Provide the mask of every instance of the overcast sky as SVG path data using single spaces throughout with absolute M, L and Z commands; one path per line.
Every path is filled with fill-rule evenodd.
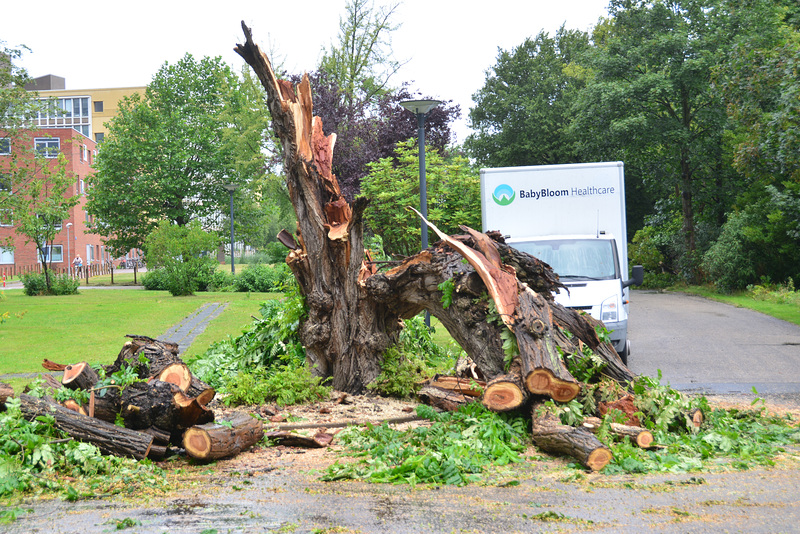
M 244 61 L 231 49 L 244 39 L 239 22 L 243 21 L 252 28 L 254 40 L 266 51 L 274 51 L 288 72 L 314 71 L 323 48 L 336 39 L 346 0 L 230 0 L 218 2 L 173 0 L 126 2 L 92 0 L 70 3 L 48 0 L 30 1 L 6 1 L 0 11 L 0 39 L 13 48 L 24 44 L 31 49 L 19 63 L 33 77 L 51 74 L 65 77 L 67 90 L 147 85 L 164 62 L 175 63 L 188 52 L 197 57 L 220 56 L 238 72 Z M 408 62 L 392 79 L 394 86 L 406 81 L 425 96 L 452 101 L 462 107 L 462 120 L 454 127 L 460 144 L 468 133 L 466 117 L 472 105 L 472 95 L 483 86 L 487 70 L 495 64 L 499 49 L 510 50 L 542 31 L 552 34 L 564 23 L 568 28 L 588 31 L 606 12 L 608 0 L 402 0 L 393 21 L 401 26 L 391 35 L 395 59 Z M 376 5 L 387 4 L 387 0 L 375 0 Z

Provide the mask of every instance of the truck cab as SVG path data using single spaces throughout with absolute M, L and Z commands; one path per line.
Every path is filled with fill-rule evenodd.
M 620 266 L 618 245 L 613 235 L 601 234 L 595 235 L 575 235 L 532 237 L 517 240 L 512 237 L 507 240 L 508 244 L 549 264 L 568 290 L 561 290 L 554 296 L 556 301 L 563 306 L 590 314 L 594 318 L 603 322 L 610 333 L 611 342 L 626 365 L 630 346 L 627 336 L 629 286 L 641 284 L 642 267 L 633 267 L 633 279 L 625 280 Z

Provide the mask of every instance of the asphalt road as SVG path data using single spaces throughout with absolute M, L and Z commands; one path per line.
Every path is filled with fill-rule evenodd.
M 679 390 L 714 395 L 752 395 L 752 387 L 756 388 L 759 396 L 778 402 L 797 403 L 800 398 L 800 327 L 756 312 L 681 293 L 660 293 L 645 291 L 634 291 L 631 296 L 629 330 L 632 348 L 628 364 L 634 373 L 656 377 L 661 370 L 663 382 Z
M 633 476 L 590 474 L 576 481 L 574 471 L 553 471 L 555 460 L 532 460 L 520 466 L 518 486 L 415 487 L 345 482 L 322 483 L 301 461 L 303 451 L 288 451 L 273 462 L 249 463 L 260 454 L 256 450 L 217 463 L 210 480 L 189 482 L 174 494 L 141 502 L 106 497 L 72 503 L 55 500 L 29 502 L 20 505 L 27 511 L 16 522 L 0 527 L 7 534 L 60 533 L 88 534 L 114 531 L 115 520 L 130 519 L 138 523 L 125 532 L 163 534 L 211 532 L 260 533 L 290 532 L 301 533 L 331 532 L 374 534 L 430 532 L 441 533 L 463 532 L 472 533 L 589 532 L 593 533 L 646 532 L 673 533 L 740 532 L 757 533 L 796 532 L 800 521 L 800 471 L 797 460 L 784 462 L 783 468 L 714 473 L 688 473 Z M 753 312 L 685 295 L 636 292 L 632 295 L 630 333 L 633 345 L 629 363 L 633 372 L 655 376 L 661 369 L 663 380 L 680 389 L 735 396 L 750 395 L 753 385 L 768 400 L 795 402 L 800 393 L 800 328 Z M 787 452 L 796 458 L 799 450 L 794 447 Z

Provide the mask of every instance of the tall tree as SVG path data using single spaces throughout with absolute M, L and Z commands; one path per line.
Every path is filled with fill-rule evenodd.
M 233 182 L 246 188 L 248 181 L 240 174 L 251 167 L 251 163 L 237 167 L 237 153 L 231 149 L 231 138 L 227 134 L 235 123 L 231 115 L 238 108 L 247 108 L 235 101 L 240 82 L 232 71 L 220 58 L 204 58 L 198 61 L 188 54 L 175 64 L 164 64 L 147 87 L 144 95 L 135 95 L 122 101 L 117 116 L 109 123 L 109 134 L 100 148 L 95 166 L 97 171 L 88 194 L 87 209 L 95 218 L 92 230 L 106 237 L 108 245 L 118 252 L 141 247 L 145 238 L 162 219 L 183 226 L 196 219 L 207 229 L 221 229 L 220 220 L 228 211 L 229 195 L 222 185 Z M 251 157 L 257 157 L 260 149 L 258 142 L 260 134 L 256 131 L 238 137 L 249 149 Z
M 357 101 L 368 102 L 388 89 L 388 81 L 401 65 L 393 56 L 391 46 L 391 34 L 400 26 L 393 23 L 392 19 L 399 4 L 394 3 L 376 8 L 373 0 L 347 0 L 345 18 L 340 18 L 338 42 L 326 49 L 319 66 L 319 70 L 326 72 L 339 89 L 338 95 L 344 108 L 352 108 Z
M 711 82 L 713 69 L 721 60 L 736 34 L 722 32 L 724 15 L 715 0 L 612 0 L 609 10 L 610 18 L 595 30 L 595 48 L 590 60 L 593 76 L 580 97 L 573 130 L 587 147 L 620 147 L 625 160 L 642 171 L 649 187 L 663 198 L 676 195 L 683 223 L 683 267 L 690 281 L 698 281 L 698 215 L 713 219 L 717 227 L 733 197 L 727 180 L 734 174 L 724 165 L 723 134 L 726 123 L 725 108 Z
M 70 189 L 74 183 L 74 178 L 67 170 L 67 160 L 61 152 L 54 158 L 36 152 L 32 138 L 22 142 L 18 138 L 10 165 L 5 171 L 9 173 L 11 189 L 8 204 L 16 232 L 25 237 L 25 243 L 34 243 L 43 268 L 48 292 L 52 289 L 51 273 L 53 258 L 53 243 L 55 236 L 61 231 L 62 223 L 69 217 L 69 210 L 78 203 L 78 195 L 70 194 Z M 26 146 L 31 148 L 25 151 Z
M 475 105 L 469 112 L 470 124 L 474 131 L 465 141 L 465 149 L 479 164 L 494 167 L 577 162 L 580 158 L 567 132 L 572 116 L 571 106 L 577 93 L 584 84 L 585 77 L 579 62 L 580 57 L 590 47 L 588 34 L 562 26 L 553 37 L 542 31 L 533 39 L 529 38 L 511 51 L 500 51 L 496 63 L 489 72 L 484 86 L 473 97 Z
M 417 216 L 405 208 L 409 206 L 420 206 L 419 150 L 411 140 L 399 144 L 393 156 L 384 158 L 369 165 L 370 172 L 362 182 L 362 193 L 371 203 L 370 209 L 365 212 L 365 220 L 370 230 L 381 237 L 387 253 L 409 256 L 419 251 L 421 246 L 420 228 Z M 480 228 L 480 179 L 477 172 L 472 171 L 466 158 L 456 156 L 446 162 L 435 149 L 426 153 L 426 169 L 429 210 L 428 217 L 443 231 L 449 234 L 460 233 L 459 225 L 465 225 L 475 228 Z

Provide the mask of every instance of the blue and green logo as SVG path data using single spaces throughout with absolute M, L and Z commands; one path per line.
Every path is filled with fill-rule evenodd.
M 497 186 L 492 195 L 493 199 L 498 205 L 503 206 L 508 206 L 514 201 L 515 197 L 515 192 L 508 184 L 502 184 Z

